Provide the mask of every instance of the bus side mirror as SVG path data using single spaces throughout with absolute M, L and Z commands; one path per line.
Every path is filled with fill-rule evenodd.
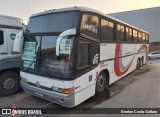
M 18 32 L 15 38 L 14 43 L 13 52 L 20 53 L 21 53 L 23 44 L 24 37 L 23 36 L 23 32 L 19 32 L 19 34 Z
M 59 53 L 60 47 L 60 43 L 64 36 L 75 35 L 76 33 L 76 29 L 74 27 L 73 29 L 69 29 L 61 33 L 58 38 L 56 44 L 56 56 L 59 56 L 60 52 Z

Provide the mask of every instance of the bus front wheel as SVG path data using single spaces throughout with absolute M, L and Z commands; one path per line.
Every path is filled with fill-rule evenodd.
M 105 89 L 106 87 L 106 83 L 107 85 L 106 80 L 106 76 L 104 72 L 102 72 L 98 75 L 96 83 L 96 94 L 102 93 Z

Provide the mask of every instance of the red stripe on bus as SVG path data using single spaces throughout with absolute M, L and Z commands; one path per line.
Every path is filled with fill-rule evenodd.
M 114 65 L 115 73 L 117 76 L 121 76 L 125 74 L 129 69 L 133 61 L 133 58 L 132 60 L 129 64 L 129 66 L 123 71 L 120 70 L 120 59 L 123 59 L 118 57 L 122 56 L 120 55 L 121 53 L 121 45 L 117 43 L 116 45 L 115 58 L 116 58 L 114 62 Z
M 116 58 L 114 62 L 114 65 L 115 73 L 117 76 L 121 76 L 125 74 L 129 69 L 133 62 L 134 58 L 133 58 L 129 64 L 129 66 L 123 71 L 120 70 L 120 66 L 121 68 L 120 63 L 120 59 L 123 59 L 118 57 L 122 56 L 121 55 L 121 46 L 118 42 L 116 45 L 115 58 Z M 144 47 L 147 51 L 147 45 L 142 45 L 140 49 L 137 51 L 140 52 Z

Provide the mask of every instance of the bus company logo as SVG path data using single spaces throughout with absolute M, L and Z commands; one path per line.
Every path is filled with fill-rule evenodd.
M 132 64 L 135 57 L 135 55 L 130 62 L 125 66 L 122 64 L 122 57 L 121 59 L 122 53 L 122 48 L 121 44 L 116 44 L 115 57 L 116 59 L 114 61 L 114 68 L 116 76 L 122 76 L 123 75 L 128 71 Z
M 90 25 L 86 23 L 83 23 L 83 28 L 84 28 L 94 33 L 98 33 L 98 29 L 94 28 L 96 27 Z
M 10 37 L 12 40 L 15 40 L 16 34 L 12 33 L 11 32 Z
M 116 44 L 115 58 L 118 58 L 116 59 L 115 59 L 114 64 L 114 68 L 116 76 L 121 76 L 125 74 L 127 71 L 128 73 L 128 71 L 132 64 L 134 60 L 135 56 L 133 57 L 129 63 L 125 66 L 122 64 L 122 58 L 120 58 L 122 55 L 122 48 L 121 44 Z M 141 52 L 143 50 L 147 50 L 147 45 L 142 45 L 138 51 L 139 52 Z
M 36 85 L 38 87 L 40 87 L 40 84 L 37 80 Z
M 93 64 L 98 64 L 98 55 L 100 54 L 96 54 L 93 59 Z

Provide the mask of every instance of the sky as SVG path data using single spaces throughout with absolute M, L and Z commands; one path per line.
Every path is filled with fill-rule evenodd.
M 3 15 L 7 15 L 21 18 L 25 24 L 27 24 L 29 17 L 33 14 L 45 11 L 45 10 L 56 9 L 61 8 L 78 6 L 85 7 L 89 7 L 100 11 L 106 14 L 120 12 L 147 8 L 160 6 L 160 0 L 0 0 L 0 14 Z

